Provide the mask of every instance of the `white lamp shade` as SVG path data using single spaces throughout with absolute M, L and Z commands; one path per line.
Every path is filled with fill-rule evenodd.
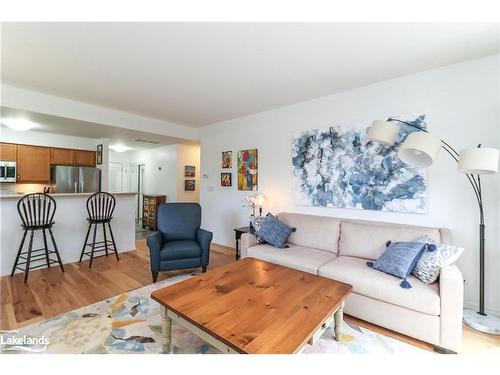
M 491 148 L 472 148 L 464 150 L 459 153 L 459 157 L 458 168 L 460 172 L 474 174 L 490 174 L 498 172 L 499 150 Z
M 427 168 L 434 162 L 440 151 L 442 146 L 440 139 L 428 133 L 421 131 L 415 132 L 409 134 L 401 146 L 398 153 L 399 158 L 406 164 L 419 168 Z
M 370 127 L 367 132 L 367 137 L 371 140 L 378 143 L 385 145 L 393 145 L 398 134 L 400 130 L 400 126 L 395 123 L 381 120 L 375 120 Z
M 262 193 L 257 193 L 253 198 L 253 200 L 254 204 L 258 207 L 262 207 L 265 203 L 267 199 L 267 197 Z

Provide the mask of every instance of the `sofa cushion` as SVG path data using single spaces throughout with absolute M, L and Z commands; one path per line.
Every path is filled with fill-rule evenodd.
M 398 242 L 409 242 L 414 241 L 419 237 L 426 235 L 430 236 L 435 242 L 440 242 L 440 234 L 439 229 L 433 228 L 406 226 L 396 224 L 382 223 L 373 224 L 365 223 L 358 223 L 346 221 L 342 221 L 340 227 L 339 255 L 350 256 L 375 260 L 379 258 L 385 250 L 387 241 Z
M 285 249 L 279 249 L 267 244 L 248 247 L 247 256 L 267 261 L 276 264 L 314 274 L 317 274 L 318 268 L 328 262 L 334 259 L 337 256 L 331 252 L 293 245 Z
M 295 232 L 291 233 L 287 241 L 290 244 L 328 251 L 337 254 L 338 252 L 338 243 L 340 224 L 340 220 L 336 218 L 330 217 L 289 213 L 279 213 L 278 218 L 289 226 L 296 228 Z
M 176 241 L 171 241 L 164 243 L 161 249 L 160 254 L 160 258 L 163 262 L 163 260 L 171 260 L 180 259 L 201 257 L 201 249 L 199 245 L 196 241 L 188 240 L 178 240 Z
M 412 289 L 404 289 L 399 286 L 400 280 L 395 277 L 375 270 L 366 266 L 366 259 L 343 256 L 339 257 L 320 267 L 318 273 L 319 275 L 347 283 L 353 285 L 353 292 L 368 297 L 427 314 L 436 316 L 440 315 L 440 303 L 439 288 L 437 284 L 427 285 L 413 276 L 408 278 L 412 286 Z

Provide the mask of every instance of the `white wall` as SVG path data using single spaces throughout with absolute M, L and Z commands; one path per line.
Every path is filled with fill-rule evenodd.
M 203 227 L 214 232 L 214 242 L 234 246 L 234 227 L 248 224 L 247 211 L 241 208 L 241 198 L 247 193 L 236 190 L 236 151 L 256 147 L 259 153 L 259 189 L 268 196 L 269 202 L 265 209 L 274 212 L 286 211 L 391 222 L 447 227 L 451 229 L 455 243 L 465 247 L 466 251 L 458 262 L 465 279 L 465 300 L 468 305 L 477 304 L 478 288 L 478 209 L 472 190 L 464 176 L 456 172 L 456 163 L 443 151 L 437 161 L 428 171 L 428 214 L 409 214 L 361 210 L 303 207 L 294 205 L 292 194 L 291 142 L 294 135 L 306 129 L 327 127 L 336 124 L 351 125 L 358 128 L 368 127 L 373 119 L 384 119 L 389 116 L 426 114 L 429 131 L 443 138 L 458 149 L 473 147 L 480 143 L 486 146 L 499 148 L 499 55 L 479 59 L 382 82 L 361 88 L 201 128 L 201 146 L 202 174 L 208 174 L 208 178 L 202 178 L 201 202 L 203 209 Z M 495 176 L 484 176 L 483 181 L 487 233 L 486 246 L 486 307 L 500 311 L 499 179 Z M 220 188 L 221 151 L 233 150 L 233 188 Z
M 6 84 L 1 84 L 1 88 L 2 106 L 19 109 L 56 116 L 75 119 L 116 126 L 123 128 L 148 132 L 186 139 L 197 140 L 197 129 L 166 121 L 151 118 L 130 113 L 59 97 Z
M 96 139 L 79 137 L 32 131 L 17 131 L 3 127 L 0 130 L 0 141 L 11 143 L 36 145 L 40 146 L 70 148 L 96 151 L 96 146 L 99 142 Z
M 145 164 L 144 179 L 144 194 L 162 194 L 166 195 L 168 201 L 177 201 L 177 145 L 169 145 L 163 147 L 133 152 L 130 157 L 130 175 L 131 185 L 135 188 L 132 190 L 137 191 L 137 164 Z
M 192 202 L 199 202 L 200 183 L 199 179 L 200 173 L 200 147 L 197 145 L 184 145 L 179 144 L 138 151 L 130 151 L 119 153 L 110 150 L 109 155 L 109 161 L 122 164 L 124 169 L 123 174 L 123 186 L 128 188 L 122 191 L 137 191 L 137 164 L 145 164 L 144 181 L 144 194 L 163 194 L 167 195 L 167 201 Z M 188 178 L 195 180 L 196 187 L 195 191 L 184 191 L 184 169 L 185 165 L 194 165 L 196 168 L 196 174 L 194 178 Z

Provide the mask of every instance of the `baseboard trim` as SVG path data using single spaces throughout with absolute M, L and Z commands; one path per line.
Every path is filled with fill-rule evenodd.
M 486 313 L 489 314 L 500 316 L 500 309 L 497 309 L 486 306 L 485 309 Z M 478 310 L 479 309 L 479 305 L 475 303 L 465 302 L 464 303 L 464 309 Z
M 214 251 L 215 251 L 229 255 L 235 255 L 235 248 L 233 247 L 228 246 L 212 242 L 211 246 L 211 250 Z

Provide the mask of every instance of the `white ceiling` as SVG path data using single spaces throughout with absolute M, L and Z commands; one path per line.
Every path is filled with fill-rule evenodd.
M 2 23 L 2 79 L 7 83 L 73 99 L 196 127 L 255 113 L 366 85 L 375 82 L 499 52 L 499 24 L 456 24 L 296 23 L 8 23 Z
M 15 118 L 20 118 L 29 120 L 37 125 L 31 131 L 74 136 L 86 138 L 99 139 L 104 138 L 108 139 L 110 144 L 119 144 L 127 146 L 134 150 L 138 150 L 149 149 L 171 144 L 185 143 L 190 144 L 196 143 L 187 140 L 139 131 L 116 127 L 103 124 L 44 114 L 28 111 L 10 108 L 2 106 L 0 107 L 2 119 Z

